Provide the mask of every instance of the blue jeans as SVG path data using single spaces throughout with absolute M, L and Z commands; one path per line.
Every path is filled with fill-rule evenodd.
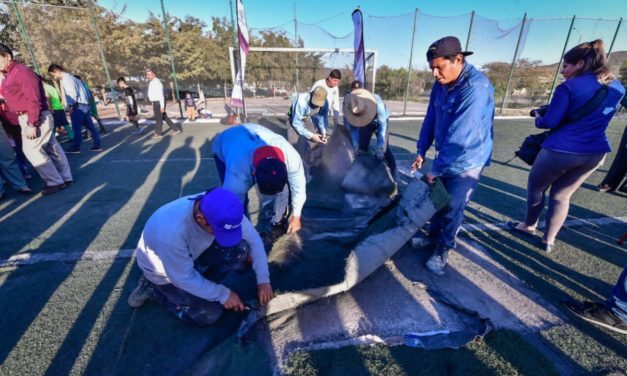
M 16 190 L 22 189 L 28 187 L 20 171 L 15 152 L 14 151 L 9 142 L 9 138 L 3 127 L 0 124 L 0 195 L 4 194 L 4 184 L 2 184 L 2 177 L 8 181 Z
M 456 244 L 455 240 L 463 221 L 464 210 L 470 199 L 472 194 L 478 183 L 483 168 L 479 167 L 453 176 L 441 176 L 440 178 L 451 198 L 449 205 L 440 211 L 432 218 L 429 232 L 429 236 L 433 238 L 437 238 L 437 244 L 435 254 L 440 256 L 445 255 L 448 251 L 456 248 Z
M 618 318 L 624 322 L 627 322 L 627 265 L 625 267 L 612 291 L 612 296 L 607 300 L 605 304 L 607 308 L 611 310 Z
M 98 132 L 93 123 L 91 116 L 91 110 L 89 105 L 75 104 L 70 115 L 74 135 L 73 142 L 73 148 L 76 150 L 80 150 L 82 139 L 81 130 L 83 125 L 86 127 L 91 134 L 95 147 L 99 148 L 101 145 L 100 137 Z

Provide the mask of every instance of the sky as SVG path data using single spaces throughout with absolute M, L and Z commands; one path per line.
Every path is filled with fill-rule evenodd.
M 477 13 L 469 43 L 469 49 L 474 51 L 475 63 L 480 64 L 490 61 L 511 61 L 519 34 L 523 43 L 516 56 L 542 61 L 547 64 L 557 62 L 564 44 L 572 16 L 588 18 L 576 20 L 569 42 L 569 48 L 580 42 L 600 38 L 609 46 L 617 26 L 619 17 L 627 18 L 627 0 L 604 0 L 602 6 L 591 0 L 521 0 L 435 1 L 431 0 L 405 1 L 362 0 L 357 2 L 341 0 L 319 0 L 313 1 L 295 0 L 243 0 L 248 24 L 253 30 L 281 26 L 290 37 L 294 36 L 294 13 L 299 20 L 299 35 L 305 42 L 305 47 L 352 48 L 352 22 L 350 17 L 357 4 L 364 13 L 365 47 L 378 50 L 377 65 L 406 66 L 411 54 L 412 29 L 415 9 L 420 9 L 420 15 L 417 19 L 417 33 L 414 41 L 413 66 L 425 67 L 423 53 L 431 42 L 445 35 L 456 35 L 465 45 L 471 10 Z M 178 17 L 192 15 L 210 23 L 212 17 L 226 17 L 230 20 L 230 0 L 163 0 L 167 12 Z M 145 20 L 149 11 L 161 14 L 160 0 L 97 0 L 99 5 L 118 10 L 126 6 L 125 17 L 139 21 Z M 627 50 L 627 20 L 622 23 L 614 50 Z M 525 12 L 533 21 L 527 23 L 521 34 L 521 19 Z M 560 20 L 542 20 L 553 17 L 564 17 Z M 602 21 L 598 18 L 610 18 L 614 21 Z

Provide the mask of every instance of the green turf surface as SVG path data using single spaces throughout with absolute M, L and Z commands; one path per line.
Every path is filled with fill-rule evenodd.
M 54 262 L 16 268 L 0 268 L 0 334 L 0 374 L 173 374 L 182 371 L 213 346 L 211 330 L 193 328 L 181 323 L 153 304 L 134 311 L 126 305 L 126 298 L 135 285 L 139 272 L 132 259 L 114 261 Z M 217 174 L 211 158 L 210 139 L 225 126 L 189 125 L 182 135 L 157 141 L 129 135 L 134 130 L 129 126 L 118 127 L 103 139 L 104 153 L 97 154 L 87 151 L 91 141 L 86 142 L 83 154 L 70 157 L 76 184 L 50 197 L 17 195 L 9 189 L 7 198 L 0 202 L 0 258 L 26 252 L 43 253 L 96 251 L 134 248 L 147 218 L 160 206 L 182 195 L 197 193 L 218 184 Z M 578 373 L 605 373 L 627 369 L 627 341 L 625 337 L 572 318 L 568 325 L 538 333 L 533 338 L 503 331 L 494 332 L 482 342 L 471 344 L 462 349 L 431 352 L 405 348 L 368 347 L 299 354 L 290 361 L 290 374 L 462 374 L 534 374 L 566 369 Z M 626 247 L 615 245 L 615 240 L 627 230 L 627 226 L 614 224 L 563 229 L 559 234 L 556 253 L 546 256 L 533 243 L 501 231 L 476 231 L 467 237 L 489 250 L 498 261 L 556 306 L 568 296 L 600 301 L 608 295 L 627 259 Z M 466 216 L 469 222 L 484 223 L 523 218 L 528 167 L 518 160 L 503 166 L 525 135 L 533 131 L 530 120 L 496 120 L 495 147 L 492 166 L 486 171 Z M 591 176 L 573 197 L 569 219 L 627 215 L 625 194 L 601 194 L 592 189 L 603 177 L 613 157 L 610 153 L 605 165 Z M 413 159 L 419 121 L 392 121 L 390 140 L 393 150 L 401 161 Z M 239 354 L 232 354 L 223 374 L 246 374 L 251 365 L 238 362 Z M 620 140 L 625 119 L 612 122 L 607 134 L 614 145 Z M 251 216 L 256 217 L 258 202 L 251 200 Z M 30 185 L 39 190 L 44 184 L 36 178 Z M 260 359 L 258 353 L 254 358 L 242 353 L 242 359 Z

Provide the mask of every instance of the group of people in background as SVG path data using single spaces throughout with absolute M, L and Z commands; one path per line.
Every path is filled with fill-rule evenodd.
M 0 131 L 0 192 L 0 200 L 5 196 L 4 180 L 20 193 L 29 194 L 33 192 L 26 181 L 32 178 L 29 165 L 38 173 L 46 185 L 41 191 L 41 195 L 50 195 L 68 187 L 74 181 L 66 154 L 80 154 L 83 138 L 87 138 L 86 130 L 93 141 L 90 151 L 95 152 L 103 151 L 100 134 L 107 133 L 98 113 L 96 99 L 89 85 L 78 76 L 70 74 L 60 64 L 51 64 L 47 69 L 53 80 L 46 80 L 27 66 L 15 60 L 12 49 L 8 46 L 0 43 L 0 120 L 2 124 Z M 149 81 L 148 98 L 152 102 L 156 123 L 153 138 L 161 138 L 163 120 L 169 125 L 175 135 L 183 132 L 180 124 L 173 123 L 168 117 L 165 111 L 165 102 L 163 86 L 152 70 L 148 69 L 145 75 Z M 133 89 L 128 86 L 122 76 L 117 81 L 118 87 L 124 91 L 126 107 L 126 119 L 136 127 L 136 134 L 142 134 L 145 128 L 139 124 L 139 108 Z M 57 140 L 57 135 L 66 136 L 72 145 L 64 150 Z M 95 119 L 99 129 L 95 125 L 93 119 Z

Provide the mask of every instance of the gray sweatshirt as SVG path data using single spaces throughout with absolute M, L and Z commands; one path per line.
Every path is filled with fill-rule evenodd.
M 214 236 L 206 232 L 201 226 L 197 224 L 193 216 L 193 209 L 194 201 L 189 199 L 198 195 L 193 195 L 180 198 L 161 207 L 150 217 L 145 226 L 136 250 L 137 263 L 148 280 L 158 285 L 171 284 L 201 298 L 211 301 L 217 301 L 223 304 L 228 299 L 230 292 L 228 288 L 208 280 L 194 269 L 194 261 L 214 242 Z M 263 244 L 257 232 L 248 219 L 244 215 L 242 223 L 243 239 L 249 243 L 253 267 L 258 284 L 270 283 L 267 259 Z

